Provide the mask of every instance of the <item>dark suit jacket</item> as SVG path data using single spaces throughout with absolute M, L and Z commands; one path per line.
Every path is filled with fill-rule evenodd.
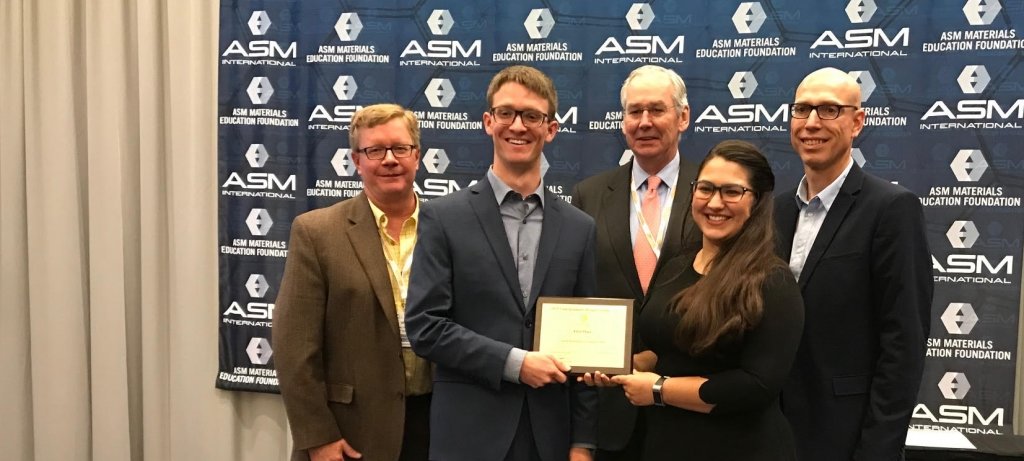
M 293 222 L 284 276 L 276 302 L 273 341 L 278 379 L 294 440 L 293 460 L 308 460 L 307 449 L 344 438 L 367 459 L 398 461 L 403 436 L 405 379 L 394 299 L 377 226 L 366 196 L 361 195 L 330 207 L 307 212 L 297 217 Z
M 516 431 L 524 403 L 528 407 L 537 447 L 543 461 L 565 461 L 571 443 L 594 443 L 594 409 L 597 393 L 571 378 L 567 384 L 550 384 L 538 389 L 502 380 L 506 358 L 513 347 L 529 350 L 533 344 L 535 303 L 538 296 L 592 296 L 594 291 L 593 220 L 545 190 L 542 231 L 529 302 L 523 303 L 516 267 L 491 186 L 486 179 L 460 192 L 425 203 L 421 208 L 418 244 L 414 254 L 406 317 L 407 332 L 415 352 L 436 363 L 431 420 L 430 459 L 450 461 L 501 461 L 509 448 Z
M 792 424 L 802 460 L 859 460 L 884 461 L 901 459 L 906 435 L 922 374 L 933 288 L 933 280 L 922 209 L 917 197 L 905 189 L 867 174 L 854 165 L 819 230 L 798 281 L 806 305 L 805 329 L 789 381 L 782 390 L 783 409 Z M 798 215 L 794 189 L 777 196 L 776 213 L 780 256 L 788 262 Z
M 573 191 L 573 204 L 594 218 L 597 228 L 597 296 L 635 299 L 634 320 L 640 316 L 645 300 L 634 263 L 629 217 L 632 162 L 591 177 L 577 184 Z M 651 290 L 656 286 L 664 263 L 679 255 L 684 246 L 683 239 L 691 237 L 699 238 L 699 234 L 688 211 L 691 200 L 689 183 L 697 176 L 697 166 L 681 158 L 676 195 L 673 203 L 662 251 L 650 284 Z M 621 388 L 599 388 L 598 435 L 599 449 L 618 451 L 625 447 L 633 431 L 639 410 L 628 402 Z M 635 353 L 645 349 L 641 344 L 634 344 Z M 693 243 L 699 248 L 699 239 Z

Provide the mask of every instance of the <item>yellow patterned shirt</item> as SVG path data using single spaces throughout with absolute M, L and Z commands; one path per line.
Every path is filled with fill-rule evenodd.
M 383 251 L 387 264 L 401 336 L 403 361 L 405 366 L 405 388 L 408 395 L 421 395 L 431 392 L 430 364 L 427 360 L 417 356 L 412 351 L 405 330 L 404 320 L 405 302 L 414 247 L 415 247 L 419 208 L 419 201 L 417 196 L 416 207 L 412 214 L 402 225 L 398 241 L 394 239 L 387 233 L 388 217 L 371 200 L 370 205 L 378 228 Z

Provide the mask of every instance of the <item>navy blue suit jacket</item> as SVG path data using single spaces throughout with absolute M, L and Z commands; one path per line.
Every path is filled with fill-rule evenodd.
M 406 314 L 407 334 L 416 353 L 436 363 L 431 411 L 430 459 L 450 461 L 502 461 L 513 439 L 524 404 L 528 406 L 533 432 L 541 458 L 545 461 L 565 461 L 571 443 L 595 443 L 595 419 L 596 392 L 570 378 L 566 384 L 550 384 L 537 389 L 503 380 L 503 371 L 508 354 L 513 347 L 531 351 L 534 333 L 535 302 L 538 296 L 591 296 L 594 291 L 594 221 L 546 190 L 542 231 L 529 301 L 524 304 L 513 257 L 492 188 L 486 179 L 457 193 L 425 203 L 421 208 L 418 240 L 414 254 Z
M 783 409 L 793 427 L 801 460 L 856 460 L 885 461 L 902 459 L 906 434 L 922 376 L 933 289 L 931 262 L 926 236 L 922 207 L 917 197 L 908 190 L 867 174 L 854 164 L 813 243 L 798 281 L 806 308 L 804 332 L 791 375 L 782 392 Z M 788 262 L 799 212 L 793 188 L 777 197 L 776 214 L 780 256 Z

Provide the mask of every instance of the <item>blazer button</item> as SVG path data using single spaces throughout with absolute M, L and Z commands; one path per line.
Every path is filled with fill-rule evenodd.
M 534 325 L 534 320 L 532 319 L 527 319 L 525 323 L 525 326 L 528 328 L 532 329 Z

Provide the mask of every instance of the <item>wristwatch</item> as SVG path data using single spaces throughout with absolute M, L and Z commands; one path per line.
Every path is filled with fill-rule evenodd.
M 666 406 L 663 398 L 662 390 L 664 382 L 670 377 L 666 376 L 662 376 L 657 379 L 653 385 L 652 389 L 653 399 L 654 405 L 659 406 Z

